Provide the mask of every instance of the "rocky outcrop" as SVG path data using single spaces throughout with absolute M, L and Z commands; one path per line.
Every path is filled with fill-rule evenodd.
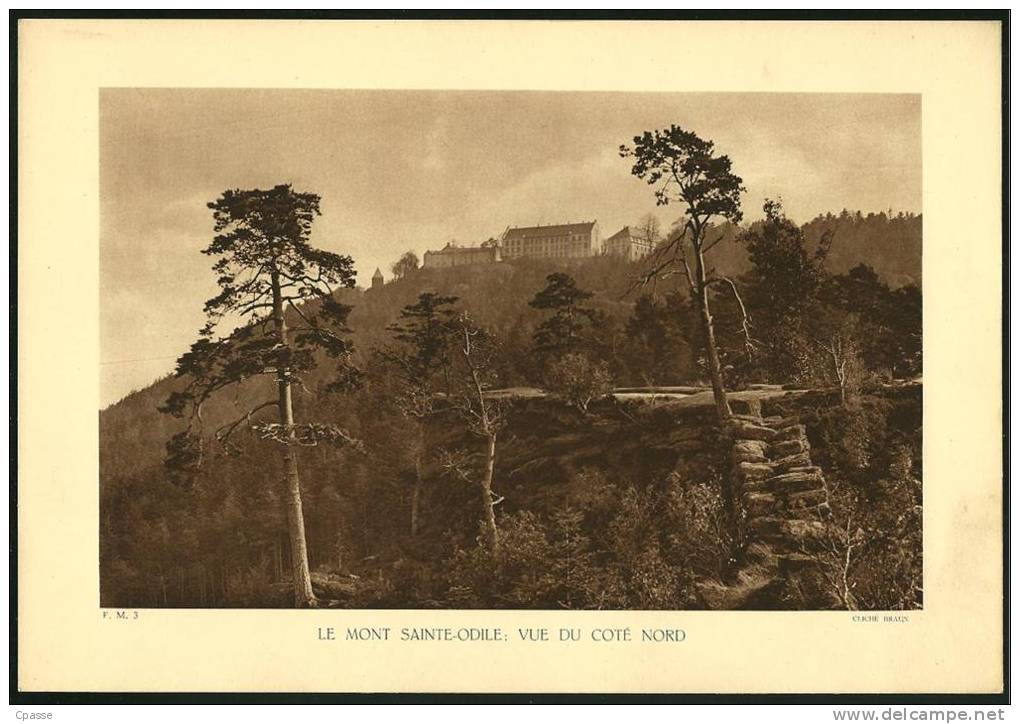
M 805 428 L 796 417 L 762 417 L 759 407 L 749 406 L 744 414 L 734 414 L 728 431 L 732 440 L 731 481 L 735 502 L 736 526 L 743 551 L 729 581 L 702 582 L 698 589 L 706 605 L 713 609 L 823 609 L 839 606 L 820 577 L 817 555 L 827 538 L 830 515 L 826 483 L 822 470 L 811 463 L 810 448 Z

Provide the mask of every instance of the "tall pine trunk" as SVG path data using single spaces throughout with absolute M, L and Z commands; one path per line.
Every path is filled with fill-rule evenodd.
M 297 462 L 293 444 L 284 444 L 283 455 L 285 495 L 290 542 L 295 606 L 301 608 L 314 606 L 316 602 L 311 582 Z M 277 371 L 279 417 L 289 440 L 294 438 L 294 423 L 289 370 L 282 367 Z M 278 343 L 285 349 L 288 343 L 288 332 L 283 309 L 279 278 L 275 271 L 272 276 L 273 296 L 273 311 Z
M 485 467 L 481 487 L 483 510 L 483 521 L 486 547 L 493 554 L 498 552 L 499 540 L 494 511 L 494 506 L 491 492 L 494 469 L 496 442 L 496 433 L 490 433 L 487 437 L 487 446 Z
M 721 426 L 730 420 L 731 414 L 722 374 L 721 365 L 717 349 L 712 318 L 709 305 L 707 283 L 704 260 L 700 246 L 695 248 L 696 268 L 695 293 L 699 309 L 705 350 L 718 420 Z

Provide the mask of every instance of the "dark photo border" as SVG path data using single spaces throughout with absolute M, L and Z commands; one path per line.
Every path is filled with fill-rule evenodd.
M 221 11 L 9 10 L 10 125 L 9 260 L 12 272 L 9 293 L 10 344 L 9 491 L 10 638 L 9 704 L 38 705 L 81 704 L 327 704 L 384 703 L 560 704 L 564 703 L 627 704 L 703 704 L 910 705 L 986 705 L 1010 703 L 1010 535 L 1009 442 L 1010 280 L 1009 273 L 1010 49 L 1010 15 L 1008 10 L 823 11 L 819 10 L 721 11 L 717 10 L 661 11 L 398 11 L 357 10 L 346 12 L 320 11 Z M 940 693 L 936 694 L 649 694 L 369 693 L 157 693 L 138 691 L 129 693 L 20 691 L 18 685 L 18 334 L 18 89 L 18 25 L 22 19 L 175 19 L 198 20 L 224 19 L 307 20 L 626 20 L 879 21 L 995 21 L 1001 24 L 1002 254 L 1002 345 L 1003 585 L 1003 691 L 993 694 Z

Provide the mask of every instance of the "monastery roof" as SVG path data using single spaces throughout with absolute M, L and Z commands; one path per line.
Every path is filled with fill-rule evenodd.
M 597 221 L 570 224 L 546 225 L 527 227 L 517 227 L 508 229 L 504 238 L 518 238 L 522 239 L 573 234 L 589 234 Z
M 607 242 L 626 238 L 630 238 L 633 236 L 629 226 L 625 226 L 615 233 L 606 240 Z
M 645 238 L 641 234 L 637 233 L 628 226 L 625 226 L 608 238 L 606 240 L 606 244 L 613 241 L 632 240 L 644 242 Z
M 443 249 L 437 250 L 429 250 L 424 253 L 429 254 L 449 254 L 468 253 L 489 252 L 491 247 L 484 247 L 480 246 L 476 247 L 461 247 L 448 243 Z

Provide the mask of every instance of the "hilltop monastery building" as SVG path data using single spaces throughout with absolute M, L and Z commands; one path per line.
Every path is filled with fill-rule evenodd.
M 580 223 L 507 228 L 499 238 L 494 238 L 479 247 L 461 247 L 449 242 L 443 249 L 426 251 L 424 255 L 423 266 L 427 268 L 451 267 L 472 264 L 492 263 L 515 258 L 573 258 L 590 257 L 608 254 L 625 257 L 632 260 L 640 258 L 651 252 L 651 244 L 639 236 L 629 227 L 625 227 L 604 242 L 597 220 Z

